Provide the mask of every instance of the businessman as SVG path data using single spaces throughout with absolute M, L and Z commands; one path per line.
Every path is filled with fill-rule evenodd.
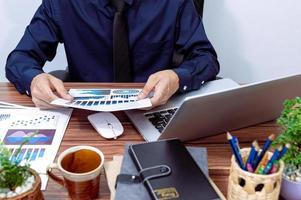
M 145 98 L 153 90 L 154 94 L 151 100 L 154 106 L 163 104 L 176 92 L 182 93 L 197 89 L 205 82 L 214 79 L 219 71 L 219 66 L 215 52 L 205 33 L 201 19 L 196 11 L 192 0 L 44 0 L 27 27 L 21 41 L 8 57 L 6 67 L 6 76 L 15 86 L 20 93 L 30 95 L 34 104 L 38 107 L 49 108 L 51 101 L 59 97 L 66 99 L 72 99 L 65 89 L 62 81 L 42 70 L 46 61 L 50 61 L 55 57 L 58 43 L 64 43 L 68 64 L 70 81 L 84 82 L 147 82 L 138 98 Z

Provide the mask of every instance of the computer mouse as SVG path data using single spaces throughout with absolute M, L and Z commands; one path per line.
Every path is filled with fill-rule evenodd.
M 97 132 L 103 137 L 107 139 L 113 139 L 111 138 L 117 139 L 118 136 L 122 135 L 122 134 L 124 131 L 124 129 L 121 123 L 116 116 L 109 112 L 100 112 L 88 116 L 88 119 Z

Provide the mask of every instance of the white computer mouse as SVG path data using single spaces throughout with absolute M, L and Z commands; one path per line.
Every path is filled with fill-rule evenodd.
M 88 116 L 88 119 L 92 125 L 101 136 L 107 139 L 111 139 L 113 138 L 115 139 L 123 133 L 124 129 L 121 123 L 116 116 L 109 112 L 100 112 Z

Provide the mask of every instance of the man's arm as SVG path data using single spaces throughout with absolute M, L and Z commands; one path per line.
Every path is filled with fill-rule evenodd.
M 158 72 L 150 76 L 142 92 L 139 96 L 139 98 L 145 98 L 153 90 L 155 91 L 154 96 L 151 100 L 154 107 L 155 106 L 165 104 L 170 97 L 177 91 L 182 92 L 186 92 L 197 89 L 205 82 L 215 78 L 219 71 L 219 65 L 216 53 L 213 47 L 207 38 L 200 16 L 197 13 L 194 7 L 192 0 L 184 0 L 179 13 L 177 22 L 175 48 L 180 54 L 184 55 L 184 61 L 177 67 L 172 70 L 166 70 Z
M 180 84 L 179 88 L 180 92 L 185 92 L 197 89 L 199 89 L 202 84 L 207 81 L 212 80 L 215 78 L 219 71 L 219 64 L 217 60 L 217 56 L 215 51 L 213 47 L 207 37 L 200 17 L 197 13 L 194 7 L 192 0 L 184 0 L 179 16 L 178 22 L 177 26 L 176 41 L 175 47 L 178 52 L 184 55 L 184 62 L 174 70 L 178 75 L 180 80 Z
M 45 107 L 53 99 L 58 97 L 53 93 L 56 92 L 62 97 L 66 97 L 66 91 L 64 90 L 63 83 L 51 76 L 45 73 L 42 69 L 46 61 L 51 61 L 55 56 L 58 43 L 63 41 L 62 40 L 57 23 L 55 10 L 51 3 L 53 1 L 47 0 L 43 0 L 43 4 L 39 7 L 30 23 L 27 27 L 21 40 L 13 52 L 12 51 L 8 57 L 6 67 L 6 76 L 10 82 L 12 82 L 20 93 L 30 95 L 31 92 L 33 102 L 38 106 Z M 36 82 L 32 80 L 36 78 Z

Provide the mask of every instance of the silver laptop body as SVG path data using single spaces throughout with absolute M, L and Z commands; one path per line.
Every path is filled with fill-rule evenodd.
M 279 116 L 283 108 L 283 100 L 301 95 L 301 75 L 293 75 L 291 76 L 240 86 L 230 79 L 222 79 L 209 82 L 204 84 L 199 90 L 187 93 L 187 94 L 174 97 L 165 105 L 148 111 L 138 110 L 134 110 L 126 111 L 126 113 L 146 141 L 154 141 L 162 139 L 174 138 L 178 138 L 184 141 L 195 139 L 245 127 L 248 126 L 272 120 Z

